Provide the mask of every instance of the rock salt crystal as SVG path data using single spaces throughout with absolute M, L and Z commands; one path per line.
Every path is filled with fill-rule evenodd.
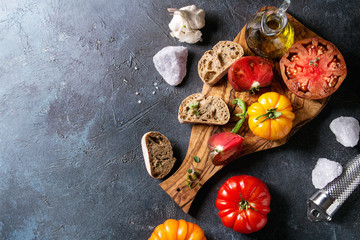
M 178 46 L 168 46 L 159 51 L 153 58 L 154 65 L 157 70 L 167 83 L 172 86 L 175 86 L 181 83 L 186 74 L 186 66 L 188 51 L 186 47 Z
M 329 160 L 325 158 L 319 158 L 315 167 L 312 172 L 312 182 L 315 188 L 320 189 L 324 188 L 326 185 L 332 181 L 341 174 L 343 169 L 341 165 L 337 162 Z
M 360 130 L 359 121 L 356 119 L 352 117 L 340 117 L 335 119 L 331 122 L 330 127 L 331 131 L 335 134 L 336 138 L 337 141 L 346 147 L 352 147 L 356 146 L 359 140 L 359 134 Z

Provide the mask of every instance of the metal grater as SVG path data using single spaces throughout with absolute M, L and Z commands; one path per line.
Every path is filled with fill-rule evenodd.
M 314 193 L 307 201 L 308 207 L 308 219 L 313 222 L 324 221 L 331 221 L 332 217 L 335 213 L 360 183 L 360 153 L 346 165 L 344 170 L 342 174 L 323 188 Z

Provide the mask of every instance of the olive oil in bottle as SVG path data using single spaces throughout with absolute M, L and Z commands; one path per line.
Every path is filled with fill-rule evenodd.
M 291 24 L 286 15 L 286 12 L 273 7 L 274 8 L 268 8 L 263 11 L 258 12 L 248 21 L 245 33 L 245 38 L 248 46 L 251 50 L 255 54 L 265 58 L 280 58 L 286 51 L 294 42 L 294 30 Z M 287 2 L 290 4 L 290 1 L 284 1 Z

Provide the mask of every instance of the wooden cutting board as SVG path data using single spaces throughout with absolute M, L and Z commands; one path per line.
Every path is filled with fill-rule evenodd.
M 260 95 L 269 91 L 274 91 L 287 96 L 291 101 L 295 117 L 293 124 L 293 128 L 288 136 L 280 140 L 274 141 L 265 140 L 253 135 L 249 128 L 246 120 L 243 125 L 238 134 L 244 137 L 242 153 L 236 161 L 241 161 L 242 156 L 255 152 L 277 147 L 286 143 L 289 139 L 298 129 L 318 115 L 328 102 L 329 98 L 318 100 L 303 99 L 296 96 L 288 90 L 281 77 L 278 61 L 273 61 L 274 71 L 274 75 L 273 82 L 270 87 L 264 88 L 258 93 L 254 95 L 247 93 L 236 92 L 229 84 L 226 76 L 219 82 L 215 86 L 211 87 L 206 84 L 203 85 L 202 93 L 207 96 L 216 96 L 220 97 L 228 104 L 231 114 L 231 118 L 228 124 L 221 126 L 193 125 L 188 150 L 185 158 L 182 164 L 177 171 L 160 185 L 181 208 L 187 214 L 195 197 L 201 186 L 207 182 L 215 173 L 222 169 L 223 166 L 214 166 L 211 161 L 209 155 L 209 150 L 207 147 L 207 142 L 210 136 L 214 134 L 231 130 L 238 120 L 235 114 L 240 112 L 239 107 L 235 107 L 232 103 L 235 98 L 243 99 L 246 102 L 248 107 L 257 100 Z M 310 37 L 319 37 L 316 34 L 308 29 L 294 18 L 288 14 L 288 17 L 293 25 L 295 33 L 295 42 Z M 188 169 L 191 167 L 191 163 L 199 174 L 200 184 L 191 189 L 187 185 L 186 181 Z M 245 39 L 245 31 L 246 25 L 234 40 L 234 42 L 240 43 L 244 49 L 246 55 L 253 55 L 247 46 Z M 193 156 L 197 156 L 201 159 L 199 163 L 194 162 Z

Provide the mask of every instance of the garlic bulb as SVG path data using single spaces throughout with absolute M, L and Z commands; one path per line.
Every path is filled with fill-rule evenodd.
M 173 18 L 169 24 L 169 27 L 171 31 L 171 36 L 179 39 L 180 42 L 186 42 L 192 44 L 202 40 L 201 38 L 202 34 L 199 29 L 203 28 L 205 25 L 205 14 L 204 10 L 200 9 L 194 5 L 190 5 L 192 6 L 187 6 L 180 9 L 169 8 L 168 11 L 174 14 Z

